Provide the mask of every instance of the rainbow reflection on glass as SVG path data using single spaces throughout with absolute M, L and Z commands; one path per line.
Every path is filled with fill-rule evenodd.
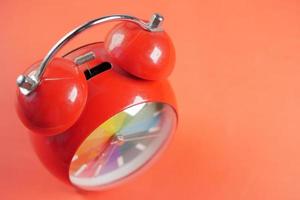
M 174 130 L 177 122 L 176 114 L 173 108 L 167 104 L 152 102 L 148 102 L 135 105 L 124 110 L 115 115 L 103 123 L 90 134 L 80 146 L 73 157 L 69 170 L 69 176 L 72 183 L 78 187 L 88 189 L 96 189 L 119 180 L 127 176 L 140 168 L 152 158 L 161 148 Z

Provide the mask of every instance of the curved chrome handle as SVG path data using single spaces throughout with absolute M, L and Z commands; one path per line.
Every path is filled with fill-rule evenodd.
M 72 39 L 79 34 L 84 31 L 93 26 L 107 22 L 116 21 L 129 21 L 138 24 L 142 28 L 148 31 L 154 32 L 155 31 L 161 31 L 160 26 L 163 20 L 162 16 L 158 14 L 153 14 L 151 20 L 147 23 L 142 20 L 132 16 L 126 15 L 113 15 L 101 17 L 87 22 L 76 28 L 68 33 L 57 42 L 50 50 L 44 58 L 41 63 L 39 67 L 33 72 L 27 75 L 19 75 L 16 82 L 22 94 L 27 95 L 31 93 L 38 86 L 47 66 L 57 52 L 66 44 Z

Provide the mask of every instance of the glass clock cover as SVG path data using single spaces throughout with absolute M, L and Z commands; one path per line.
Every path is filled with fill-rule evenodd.
M 138 170 L 153 158 L 169 137 L 174 130 L 177 122 L 176 114 L 173 108 L 167 104 L 152 102 L 148 102 L 132 106 L 118 113 L 103 123 L 90 134 L 79 147 L 74 155 L 69 168 L 69 176 L 71 183 L 80 188 L 91 190 L 95 190 L 119 181 Z

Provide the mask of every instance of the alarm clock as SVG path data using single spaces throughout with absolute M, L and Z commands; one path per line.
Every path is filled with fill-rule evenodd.
M 19 118 L 30 131 L 30 137 L 35 150 L 41 161 L 50 172 L 65 182 L 84 190 L 101 190 L 118 184 L 140 172 L 154 160 L 167 145 L 177 126 L 177 112 L 175 96 L 167 79 L 174 66 L 175 60 L 175 53 L 173 45 L 169 37 L 162 27 L 163 16 L 155 13 L 148 22 L 129 15 L 111 15 L 92 20 L 78 27 L 67 34 L 53 46 L 44 59 L 35 63 L 17 78 L 17 96 L 16 107 Z M 85 45 L 70 52 L 61 57 L 55 57 L 56 53 L 66 44 L 77 35 L 87 29 L 111 21 L 121 21 L 107 35 L 104 41 Z

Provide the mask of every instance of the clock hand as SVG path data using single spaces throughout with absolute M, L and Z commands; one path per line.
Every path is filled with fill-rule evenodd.
M 130 141 L 140 140 L 144 139 L 157 137 L 159 135 L 158 131 L 159 131 L 159 129 L 155 131 L 149 132 L 149 131 L 134 133 L 136 134 L 131 134 L 126 136 L 126 132 L 124 135 L 124 133 L 119 135 L 117 135 L 118 140 L 124 142 L 122 143 Z
M 99 174 L 102 168 L 107 162 L 117 146 L 117 143 L 115 143 L 116 137 L 117 136 L 112 136 L 107 143 L 107 146 L 104 148 L 103 153 L 102 153 L 97 157 L 95 158 L 96 162 L 94 164 L 96 167 L 94 174 L 94 176 L 100 175 Z
M 98 155 L 100 156 L 94 159 L 98 159 L 97 160 L 95 164 L 96 168 L 94 175 L 95 176 L 99 175 L 102 168 L 106 163 L 112 154 L 114 150 L 117 146 L 121 146 L 125 142 L 139 140 L 156 137 L 160 134 L 158 134 L 159 128 L 154 128 L 154 129 L 143 132 L 139 132 L 134 134 L 132 134 L 129 136 L 125 136 L 121 134 L 112 136 L 107 143 L 107 145 L 104 149 L 102 154 Z

